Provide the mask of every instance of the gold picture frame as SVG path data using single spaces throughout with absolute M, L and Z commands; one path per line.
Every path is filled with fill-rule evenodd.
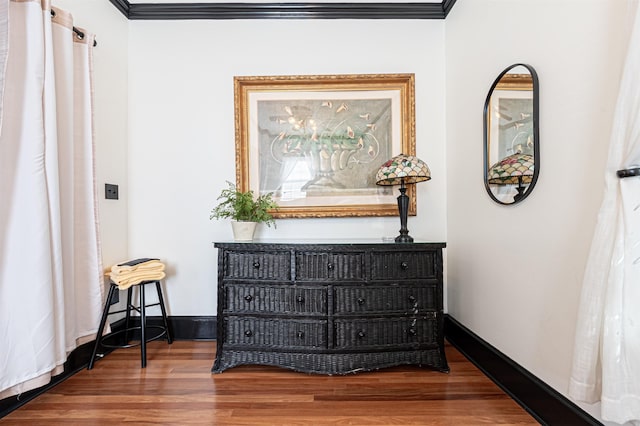
M 234 77 L 234 96 L 236 151 L 236 183 L 240 191 L 252 190 L 257 194 L 272 192 L 280 208 L 272 213 L 277 218 L 389 216 L 398 215 L 397 196 L 392 187 L 375 186 L 375 173 L 384 162 L 401 153 L 415 156 L 415 74 L 362 74 L 351 75 L 238 76 Z M 407 193 L 410 198 L 409 215 L 416 215 L 416 195 L 413 185 L 409 185 Z

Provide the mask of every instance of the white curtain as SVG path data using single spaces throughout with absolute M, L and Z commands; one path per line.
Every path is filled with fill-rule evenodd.
M 61 372 L 68 354 L 79 345 L 94 338 L 100 318 L 104 290 L 98 229 L 92 117 L 92 65 L 93 35 L 82 29 L 82 40 L 74 33 L 71 14 L 51 7 L 48 0 L 1 0 L 0 9 L 0 182 L 0 399 L 47 384 L 53 376 Z
M 615 113 L 605 180 L 606 186 L 604 199 L 601 207 L 584 278 L 575 342 L 572 373 L 568 392 L 574 399 L 591 403 L 601 401 L 601 413 L 604 420 L 622 423 L 640 424 L 640 177 L 617 178 L 616 170 L 640 168 L 640 7 L 637 7 Z

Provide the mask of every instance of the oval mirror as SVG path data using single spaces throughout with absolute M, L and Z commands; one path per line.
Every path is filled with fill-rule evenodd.
M 533 189 L 538 177 L 540 165 L 539 155 L 538 100 L 538 80 L 536 72 L 531 66 L 524 64 L 514 64 L 506 69 L 496 78 L 486 98 L 484 110 L 484 181 L 489 196 L 496 202 L 506 205 L 518 203 L 527 197 Z

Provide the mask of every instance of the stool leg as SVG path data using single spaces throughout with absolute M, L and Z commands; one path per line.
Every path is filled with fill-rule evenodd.
M 112 299 L 114 292 L 117 291 L 117 284 L 112 283 L 110 287 L 103 311 L 99 327 L 96 334 L 96 338 L 93 349 L 92 354 L 88 366 L 88 370 L 92 369 L 94 365 L 97 352 L 97 350 L 102 340 L 102 335 L 107 318 L 109 313 L 110 303 Z
M 140 297 L 140 314 L 141 342 L 141 364 L 142 368 L 146 368 L 146 315 L 145 288 L 145 284 L 139 285 Z
M 130 315 L 132 307 L 132 293 L 133 287 L 129 287 L 127 291 L 126 314 L 125 318 L 124 341 L 124 345 L 127 345 L 129 342 L 130 319 Z
M 172 344 L 172 337 L 169 329 L 168 320 L 162 293 L 160 281 L 156 281 L 156 287 L 158 295 L 159 304 L 161 309 L 163 320 L 167 338 L 168 344 Z

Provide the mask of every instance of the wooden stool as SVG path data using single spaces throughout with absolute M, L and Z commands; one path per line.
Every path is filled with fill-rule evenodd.
M 116 291 L 119 291 L 118 285 L 112 282 L 109 291 L 105 304 L 92 353 L 88 366 L 89 370 L 93 368 L 99 346 L 106 348 L 126 348 L 140 345 L 141 349 L 141 367 L 146 368 L 146 343 L 158 339 L 165 335 L 169 345 L 172 343 L 172 339 L 168 323 L 166 311 L 161 289 L 160 280 L 155 281 L 142 281 L 128 288 L 126 309 L 112 312 L 109 312 L 112 299 Z M 105 335 L 102 335 L 108 316 L 122 312 L 126 312 L 124 329 L 115 331 Z M 159 325 L 146 325 L 146 308 L 153 306 L 160 306 L 163 322 L 163 326 Z M 145 285 L 155 283 L 158 297 L 158 303 L 146 305 L 145 298 Z M 130 326 L 130 314 L 133 309 L 140 314 L 140 326 Z M 129 344 L 129 333 L 135 330 L 140 330 L 140 343 Z M 105 339 L 109 339 L 124 333 L 124 344 L 112 344 L 103 342 Z M 139 287 L 139 306 L 132 305 L 132 291 L 134 287 Z M 148 338 L 147 333 L 148 329 L 153 329 L 161 331 L 157 334 Z

